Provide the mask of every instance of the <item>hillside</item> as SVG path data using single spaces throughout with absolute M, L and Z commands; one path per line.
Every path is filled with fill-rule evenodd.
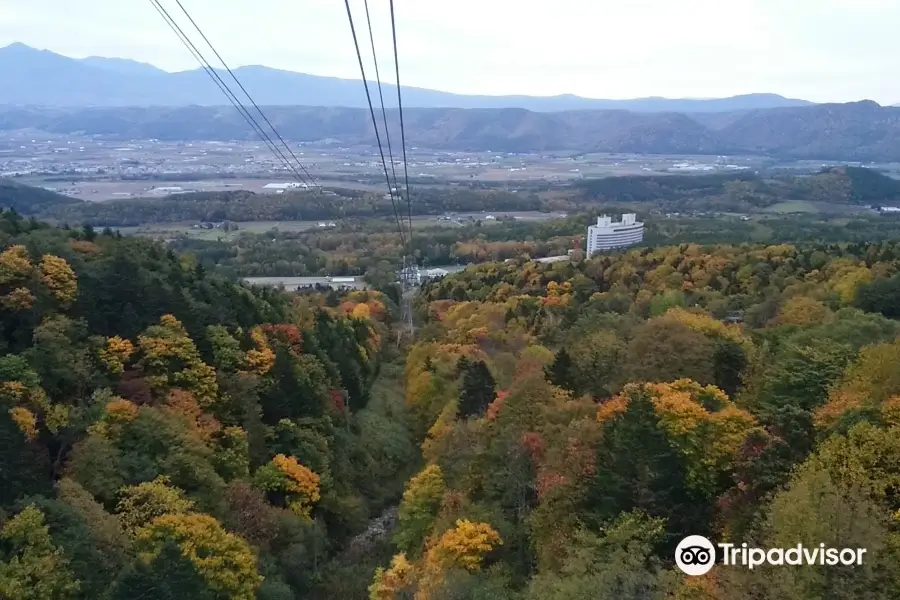
M 91 57 L 78 60 L 16 43 L 0 49 L 0 80 L 5 84 L 0 90 L 0 104 L 55 106 L 157 106 L 220 105 L 226 100 L 201 68 L 171 74 L 148 64 L 120 58 Z M 404 105 L 413 107 L 501 108 L 518 107 L 536 111 L 599 109 L 621 109 L 649 112 L 671 111 L 708 112 L 743 110 L 781 106 L 803 106 L 811 103 L 772 94 L 751 94 L 727 98 L 706 100 L 653 98 L 626 100 L 605 100 L 566 95 L 552 97 L 464 95 L 413 87 L 403 87 Z M 257 66 L 244 66 L 233 71 L 258 103 L 276 105 L 336 106 L 366 108 L 366 100 L 360 81 L 318 76 Z M 394 94 L 386 94 L 388 102 L 394 102 Z
M 414 302 L 418 337 L 395 343 L 396 304 L 379 291 L 288 294 L 227 281 L 157 243 L 84 229 L 58 230 L 3 211 L 0 224 L 0 597 L 11 600 L 181 600 L 408 600 L 735 599 L 752 590 L 761 598 L 896 598 L 900 594 L 899 551 L 892 519 L 900 505 L 892 490 L 900 475 L 900 421 L 898 417 L 900 340 L 900 243 L 665 245 L 552 264 L 520 259 L 485 264 L 424 284 Z M 687 577 L 673 560 L 678 542 L 690 533 L 715 541 L 747 539 L 762 549 L 786 546 L 875 549 L 864 566 L 807 564 L 801 577 L 785 575 L 787 567 L 717 568 L 714 577 Z M 858 181 L 868 174 L 832 172 Z
M 83 201 L 41 188 L 25 185 L 8 179 L 0 178 L 0 208 L 13 209 L 23 214 L 34 214 L 44 210 L 63 205 L 78 204 Z
M 382 362 L 381 343 L 391 319 L 390 301 L 376 292 L 295 300 L 280 291 L 252 289 L 204 272 L 190 260 L 147 240 L 49 228 L 4 211 L 0 216 L 0 518 L 0 596 L 6 600 L 126 600 L 138 598 L 188 598 L 200 600 L 349 597 L 340 592 L 356 579 L 367 585 L 381 549 L 352 560 L 361 576 L 347 575 L 339 555 L 372 518 L 397 499 L 416 452 L 405 423 L 401 396 L 386 377 L 375 381 L 377 372 L 394 373 L 397 368 Z
M 603 202 L 626 203 L 658 203 L 674 211 L 689 209 L 745 210 L 769 206 L 776 203 L 799 200 L 830 204 L 866 206 L 900 206 L 900 181 L 872 169 L 844 166 L 825 169 L 812 175 L 779 175 L 767 177 L 751 173 L 696 175 L 636 176 L 613 177 L 585 180 L 575 184 L 576 189 L 583 190 L 583 201 L 590 203 Z
M 760 154 L 793 159 L 865 161 L 900 161 L 900 108 L 880 106 L 873 102 L 755 110 L 744 113 L 728 113 L 717 116 L 676 113 L 643 113 L 624 111 L 576 111 L 547 113 L 515 108 L 501 109 L 412 108 L 405 111 L 407 139 L 411 145 L 437 149 L 468 151 L 540 152 L 547 151 L 700 154 Z M 253 140 L 256 135 L 232 107 L 192 107 L 174 108 L 58 108 L 0 107 L 0 133 L 31 129 L 59 135 L 94 135 L 117 139 L 204 140 Z M 266 107 L 266 114 L 284 138 L 299 141 L 335 140 L 343 144 L 374 144 L 375 140 L 368 112 L 362 108 Z M 397 111 L 388 111 L 390 126 L 397 130 Z
M 544 265 L 527 261 L 485 264 L 425 285 L 417 300 L 426 327 L 407 359 L 407 400 L 422 436 L 423 469 L 409 482 L 400 507 L 395 556 L 373 575 L 372 598 L 495 598 L 523 600 L 618 599 L 852 598 L 875 589 L 874 597 L 886 600 L 900 591 L 890 518 L 900 503 L 884 491 L 900 472 L 899 424 L 892 416 L 900 383 L 890 375 L 900 354 L 896 305 L 900 279 L 876 274 L 897 272 L 900 246 L 889 243 L 840 246 L 683 245 L 614 253 L 587 260 Z M 812 546 L 866 548 L 877 543 L 883 554 L 859 566 L 723 566 L 713 544 L 746 538 L 750 547 Z M 689 577 L 674 565 L 687 535 L 704 536 L 712 552 L 700 562 L 714 569 L 708 577 Z

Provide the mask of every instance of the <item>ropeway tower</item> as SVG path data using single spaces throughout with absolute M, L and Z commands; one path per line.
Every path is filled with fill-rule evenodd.
M 409 333 L 413 333 L 414 329 L 414 325 L 412 315 L 412 300 L 421 282 L 421 273 L 413 256 L 404 256 L 398 278 L 401 294 L 401 318 L 405 326 Z

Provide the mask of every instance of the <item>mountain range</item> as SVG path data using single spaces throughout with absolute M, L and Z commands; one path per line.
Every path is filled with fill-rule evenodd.
M 37 50 L 19 42 L 0 49 L 0 105 L 33 105 L 53 107 L 208 106 L 227 104 L 227 100 L 203 69 L 171 73 L 149 64 L 121 58 L 94 57 L 75 59 L 45 50 Z M 517 95 L 505 96 L 465 95 L 406 86 L 402 87 L 404 106 L 431 108 L 520 108 L 538 112 L 581 110 L 626 110 L 642 112 L 725 112 L 766 108 L 807 106 L 813 103 L 772 94 L 750 94 L 718 99 L 671 99 L 655 97 L 629 100 L 590 99 L 573 95 L 542 97 Z M 234 69 L 235 74 L 257 103 L 264 105 L 303 106 L 368 107 L 361 81 L 305 74 L 258 66 L 246 66 Z M 230 75 L 223 71 L 219 74 L 231 85 Z M 387 103 L 395 101 L 393 93 L 385 94 Z
M 633 100 L 595 100 L 581 97 L 467 96 L 417 88 L 404 88 L 404 113 L 408 143 L 428 148 L 464 151 L 540 152 L 545 151 L 652 153 L 661 154 L 759 154 L 788 159 L 864 161 L 900 161 L 900 107 L 884 107 L 872 101 L 838 104 L 816 104 L 763 93 L 722 99 L 671 100 L 657 97 Z M 201 70 L 170 73 L 148 64 L 127 59 L 98 57 L 76 59 L 14 43 L 0 50 L 0 132 L 35 131 L 74 136 L 100 136 L 113 139 L 207 140 L 256 140 L 255 134 Z M 374 144 L 375 138 L 361 82 L 248 66 L 234 70 L 282 136 L 294 141 Z M 392 133 L 399 135 L 397 109 L 387 110 Z
M 788 159 L 900 162 L 900 108 L 883 107 L 869 100 L 855 103 L 763 109 L 725 113 L 644 113 L 614 110 L 539 112 L 517 109 L 412 108 L 403 112 L 409 146 L 462 151 L 540 152 L 551 151 L 674 154 L 764 155 Z M 233 107 L 192 107 L 172 108 L 72 108 L 0 107 L 0 132 L 31 131 L 70 136 L 93 136 L 123 140 L 156 139 L 170 141 L 213 140 L 257 140 L 256 135 Z M 376 143 L 368 110 L 354 107 L 263 107 L 267 117 L 284 138 L 298 142 L 332 142 L 344 145 Z M 397 110 L 387 111 L 392 137 L 399 136 Z

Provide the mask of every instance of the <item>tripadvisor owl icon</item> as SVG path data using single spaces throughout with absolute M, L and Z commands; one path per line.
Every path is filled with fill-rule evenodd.
M 675 560 L 678 567 L 686 574 L 692 576 L 699 576 L 708 572 L 715 563 L 716 555 L 715 547 L 712 542 L 703 536 L 691 535 L 683 539 L 678 545 L 675 551 Z

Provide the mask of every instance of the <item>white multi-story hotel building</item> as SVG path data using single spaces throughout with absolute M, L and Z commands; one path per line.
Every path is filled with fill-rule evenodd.
M 597 224 L 588 227 L 587 242 L 587 255 L 590 256 L 600 251 L 629 246 L 640 243 L 643 239 L 644 223 L 636 221 L 636 214 L 631 213 L 622 215 L 620 222 L 614 222 L 611 217 L 605 215 L 597 218 Z

